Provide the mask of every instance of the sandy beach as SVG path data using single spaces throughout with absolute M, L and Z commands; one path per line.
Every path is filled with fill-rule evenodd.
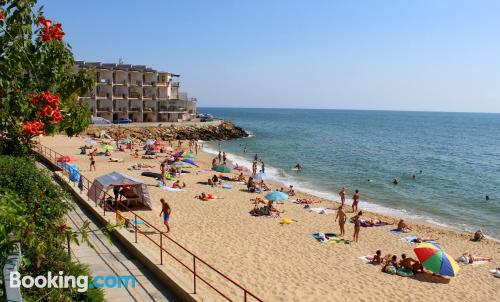
M 493 277 L 489 270 L 500 265 L 500 243 L 493 240 L 474 242 L 469 241 L 471 234 L 414 221 L 407 221 L 414 230 L 408 234 L 394 235 L 387 232 L 395 226 L 361 228 L 359 243 L 320 243 L 310 235 L 314 233 L 339 233 L 338 224 L 334 222 L 335 214 L 321 214 L 304 209 L 302 205 L 291 203 L 295 198 L 309 198 L 321 202 L 311 207 L 337 208 L 339 203 L 298 192 L 297 196 L 277 207 L 285 212 L 281 215 L 297 221 L 288 225 L 280 225 L 281 218 L 253 217 L 248 213 L 253 207 L 252 199 L 265 194 L 247 193 L 245 185 L 231 181 L 232 189 L 213 188 L 198 182 L 204 182 L 215 174 L 210 169 L 211 155 L 200 151 L 196 160 L 201 167 L 188 169 L 192 172 L 178 178 L 188 186 L 180 192 L 169 192 L 155 186 L 158 180 L 140 175 L 143 171 L 127 170 L 132 163 L 146 163 L 154 166 L 150 171 L 159 173 L 160 159 L 134 159 L 129 152 L 113 152 L 112 156 L 125 159 L 120 163 L 108 162 L 108 157 L 96 157 L 96 171 L 89 172 L 89 156 L 79 154 L 78 147 L 85 144 L 85 138 L 57 136 L 40 138 L 41 144 L 51 148 L 64 155 L 74 155 L 82 174 L 91 179 L 113 171 L 117 171 L 142 180 L 148 185 L 153 206 L 152 210 L 140 210 L 141 215 L 161 229 L 165 228 L 159 215 L 161 209 L 160 198 L 166 198 L 172 209 L 170 236 L 202 257 L 207 261 L 266 301 L 336 301 L 342 299 L 354 299 L 360 301 L 411 301 L 424 298 L 428 301 L 483 301 L 494 300 L 500 293 L 499 279 Z M 493 257 L 493 261 L 476 265 L 460 265 L 460 271 L 457 277 L 446 279 L 428 274 L 421 274 L 406 278 L 381 272 L 381 267 L 368 264 L 358 257 L 374 254 L 379 248 L 383 255 L 389 253 L 398 255 L 398 260 L 403 252 L 414 259 L 413 245 L 399 239 L 408 236 L 416 236 L 424 238 L 440 238 L 436 241 L 455 259 L 466 251 L 475 255 Z M 389 217 L 374 213 L 364 212 L 365 218 L 376 218 L 397 223 L 398 217 Z M 202 201 L 193 197 L 202 192 L 210 193 L 224 199 Z M 353 224 L 347 222 L 345 239 L 352 239 Z M 353 190 L 349 187 L 348 196 L 352 196 Z M 353 216 L 347 206 L 348 218 Z M 187 142 L 182 146 L 187 149 Z

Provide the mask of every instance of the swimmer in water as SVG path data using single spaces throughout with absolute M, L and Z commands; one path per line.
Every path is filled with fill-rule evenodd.
M 398 185 L 399 184 L 399 180 L 395 179 L 393 179 L 393 183 L 394 185 Z
M 413 180 L 416 180 L 416 175 L 413 174 L 412 177 Z
M 297 172 L 301 171 L 301 165 L 298 163 L 297 163 L 294 168 L 295 170 L 296 168 Z
M 489 195 L 486 195 L 485 198 L 486 201 L 489 201 L 490 199 Z

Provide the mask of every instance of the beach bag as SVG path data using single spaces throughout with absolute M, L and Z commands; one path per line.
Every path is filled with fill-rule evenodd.
M 394 266 L 390 265 L 386 267 L 385 272 L 389 274 L 393 274 L 393 275 L 397 273 L 397 269 Z

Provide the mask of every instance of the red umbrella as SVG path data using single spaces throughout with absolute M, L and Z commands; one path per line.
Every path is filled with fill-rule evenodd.
M 63 156 L 62 156 L 58 158 L 57 157 L 57 162 L 63 162 L 61 163 L 68 162 L 76 162 L 77 160 L 77 158 L 73 156 L 67 155 Z

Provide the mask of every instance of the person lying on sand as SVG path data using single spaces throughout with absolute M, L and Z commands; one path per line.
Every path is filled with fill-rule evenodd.
M 375 255 L 374 255 L 372 260 L 370 262 L 371 264 L 378 265 L 382 264 L 381 251 L 382 250 L 377 250 Z
M 420 263 L 420 262 L 412 258 L 406 257 L 406 255 L 402 253 L 401 258 L 402 258 L 399 263 L 399 266 L 406 269 L 411 270 L 415 273 L 419 271 L 423 273 L 423 267 Z
M 392 225 L 395 223 L 389 223 L 376 218 L 370 218 L 366 219 L 361 219 L 361 225 L 364 227 L 370 227 L 384 225 Z
M 428 238 L 422 238 L 418 237 L 414 239 L 410 242 L 415 243 L 419 243 L 432 241 L 435 242 L 440 239 L 438 238 L 434 239 Z
M 471 264 L 475 262 L 476 261 L 491 261 L 492 259 L 491 257 L 487 257 L 475 256 L 467 252 L 458 258 L 458 259 L 459 262 L 463 262 L 465 264 Z
M 398 222 L 397 229 L 397 230 L 405 232 L 410 231 L 413 229 L 407 225 L 403 219 L 402 219 Z
M 125 161 L 121 158 L 116 158 L 110 157 L 109 160 L 109 162 L 122 162 Z
M 213 199 L 223 199 L 225 198 L 221 198 L 209 193 L 202 192 L 200 195 L 195 196 L 195 198 L 199 198 L 201 200 L 207 201 Z
M 110 150 L 107 149 L 104 154 L 106 156 L 111 156 L 111 154 Z
M 267 204 L 267 206 L 271 212 L 283 213 L 286 211 L 282 210 L 284 211 L 280 211 L 273 206 L 273 202 L 269 201 Z
M 311 199 L 297 199 L 296 198 L 295 203 L 300 204 L 307 204 L 320 203 L 320 201 L 316 201 Z
M 181 189 L 185 188 L 186 186 L 185 182 L 181 182 L 183 183 L 181 184 L 180 180 L 178 180 L 174 182 L 172 186 L 172 188 Z
M 485 238 L 485 237 L 481 230 L 480 229 L 476 231 L 473 236 L 470 240 L 473 241 L 478 242 Z
M 267 203 L 263 198 L 258 196 L 259 197 L 254 198 L 256 199 L 251 199 L 251 201 L 255 201 L 252 203 L 256 206 L 254 207 L 258 207 L 258 205 L 262 203 L 262 204 L 266 205 Z

